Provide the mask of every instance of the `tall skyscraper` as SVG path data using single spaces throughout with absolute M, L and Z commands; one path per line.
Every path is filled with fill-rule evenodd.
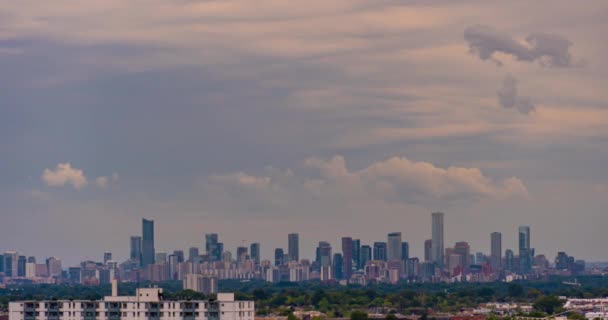
M 248 257 L 248 248 L 244 246 L 239 246 L 241 247 L 237 247 L 237 253 L 236 258 L 238 262 L 242 263 L 246 261 Z
M 105 252 L 103 258 L 104 264 L 107 264 L 108 261 L 112 260 L 112 253 L 110 252 Z
M 404 241 L 404 242 L 401 243 L 401 257 L 403 261 L 404 261 L 408 260 L 410 255 L 409 252 L 409 243 Z
M 502 268 L 502 234 L 499 232 L 492 232 L 491 235 L 491 256 L 490 254 L 491 265 L 494 272 L 499 272 Z
M 343 260 L 342 265 L 343 269 L 342 274 L 344 279 L 350 279 L 352 274 L 353 264 L 352 266 L 353 260 L 353 241 L 351 237 L 342 237 L 342 254 Z
M 17 271 L 17 276 L 20 277 L 25 277 L 26 273 L 26 269 L 27 257 L 25 256 L 18 256 Z
M 326 267 L 331 267 L 332 265 L 332 250 L 331 246 L 328 242 L 324 241 L 320 241 L 317 249 L 319 254 L 319 264 L 321 268 Z M 343 260 L 344 262 L 344 257 Z
M 218 234 L 214 233 L 209 233 L 205 235 L 205 251 L 209 260 L 212 261 L 220 261 L 221 259 L 223 248 L 220 248 L 218 240 Z
M 189 251 L 188 257 L 188 261 L 192 262 L 197 261 L 200 255 L 199 252 L 199 248 L 197 247 L 190 247 L 188 253 Z
M 454 247 L 454 251 L 453 249 L 454 254 L 455 254 L 460 256 L 460 263 L 459 263 L 462 268 L 463 272 L 463 274 L 468 274 L 470 271 L 471 260 L 470 259 L 471 254 L 470 253 L 470 247 L 468 243 L 466 242 L 457 242 Z
M 154 221 L 152 220 L 142 219 L 142 255 L 141 264 L 143 268 L 151 264 L 154 264 L 155 260 L 154 234 Z
M 255 263 L 257 265 L 261 264 L 260 263 L 260 244 L 258 243 L 252 243 L 250 246 L 250 250 L 251 258 Z
M 394 261 L 401 260 L 401 233 L 399 232 L 388 233 L 387 250 L 387 257 L 388 261 Z
M 373 253 L 373 258 L 374 260 L 385 261 L 387 260 L 387 243 L 385 242 L 374 242 Z
M 353 239 L 353 247 L 352 245 L 353 251 L 352 249 L 353 268 L 354 270 L 358 270 L 362 269 L 361 262 L 361 243 L 360 239 Z
M 274 261 L 275 266 L 279 266 L 284 264 L 284 252 L 282 248 L 276 248 L 274 253 L 275 263 Z
M 427 262 L 432 261 L 432 240 L 430 239 L 424 241 L 424 261 Z
M 299 261 L 299 234 L 297 233 L 290 233 L 288 236 L 288 251 L 289 261 Z
M 433 212 L 432 215 L 432 245 L 431 249 L 432 255 L 432 260 L 435 264 L 441 268 L 443 268 L 444 260 L 444 213 L 440 212 Z
M 507 249 L 505 252 L 505 270 L 508 272 L 515 272 L 514 257 L 514 253 L 511 249 Z
M 8 251 L 10 252 L 5 252 L 3 256 L 4 258 L 4 272 L 7 277 L 15 277 L 17 276 L 18 262 L 18 253 L 16 252 Z
M 141 261 L 142 257 L 142 238 L 139 236 L 132 236 L 130 239 L 130 259 L 133 260 Z
M 343 259 L 342 254 L 336 252 L 333 256 L 333 264 L 334 278 L 339 279 L 343 279 L 343 273 L 342 275 L 343 269 Z
M 530 226 L 519 226 L 519 262 L 520 266 L 519 271 L 520 274 L 529 274 L 531 270 L 532 254 L 530 244 Z
M 0 273 L 4 273 L 5 269 L 4 271 L 4 255 L 2 254 L 0 254 Z
M 362 270 L 366 267 L 365 266 L 366 262 L 372 260 L 372 248 L 368 245 L 362 245 L 361 248 L 360 262 L 361 266 L 358 268 Z

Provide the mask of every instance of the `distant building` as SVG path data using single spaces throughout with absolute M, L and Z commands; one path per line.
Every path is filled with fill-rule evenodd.
M 368 245 L 362 245 L 361 248 L 360 261 L 361 267 L 358 268 L 361 270 L 363 270 L 367 262 L 372 260 L 372 248 Z
M 343 258 L 342 254 L 336 252 L 333 256 L 333 264 L 334 278 L 339 280 L 344 279 L 343 272 Z
M 183 288 L 188 289 L 208 295 L 217 293 L 218 287 L 218 281 L 217 277 L 211 275 L 193 274 L 186 274 L 183 281 Z
M 353 268 L 353 241 L 351 237 L 342 237 L 342 259 L 343 257 L 342 266 L 343 268 L 342 275 L 344 279 L 349 279 L 352 274 Z
M 433 212 L 432 215 L 432 255 L 431 260 L 437 264 L 441 268 L 443 267 L 444 259 L 444 213 L 440 212 Z
M 530 274 L 532 267 L 532 258 L 534 255 L 530 245 L 530 226 L 520 226 L 519 229 L 519 274 Z
M 299 234 L 297 233 L 290 233 L 288 236 L 288 257 L 289 261 L 299 261 Z
M 407 242 L 402 242 L 401 245 L 401 257 L 403 261 L 407 261 L 405 260 L 409 259 L 410 254 L 409 253 L 409 243 Z
M 112 260 L 112 253 L 110 252 L 106 252 L 105 254 L 104 252 L 103 260 L 104 264 L 107 264 L 108 261 Z
M 132 236 L 130 239 L 130 259 L 133 260 L 141 261 L 142 255 L 142 238 L 139 236 Z
M 275 249 L 274 258 L 274 264 L 275 266 L 279 266 L 284 264 L 284 252 L 282 248 L 277 248 Z
M 258 243 L 252 243 L 250 246 L 250 252 L 251 258 L 255 263 L 257 265 L 261 264 L 260 263 L 260 244 Z
M 385 242 L 374 242 L 373 251 L 373 260 L 384 261 L 388 260 L 387 259 L 387 243 Z
M 402 241 L 401 236 L 401 232 L 392 232 L 394 233 L 389 233 L 387 237 L 388 238 L 387 245 L 387 259 L 388 261 L 392 261 L 401 260 L 401 245 Z
M 490 260 L 492 268 L 495 272 L 502 270 L 502 234 L 499 232 L 492 232 L 491 235 L 491 249 Z
M 143 268 L 151 264 L 155 264 L 155 254 L 154 231 L 154 221 L 152 220 L 142 219 L 142 253 L 141 264 Z
M 432 240 L 430 239 L 424 241 L 424 260 L 427 261 L 432 261 Z
M 353 270 L 360 270 L 364 267 L 361 264 L 361 244 L 360 239 L 353 239 L 352 244 L 352 254 L 353 266 Z
M 197 260 L 198 259 L 200 255 L 199 250 L 199 248 L 195 247 L 190 247 L 188 251 L 188 261 L 192 262 Z

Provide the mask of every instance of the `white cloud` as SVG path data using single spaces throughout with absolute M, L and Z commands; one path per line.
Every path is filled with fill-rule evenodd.
M 88 182 L 86 177 L 83 172 L 83 170 L 77 169 L 72 167 L 70 163 L 59 163 L 54 170 L 49 169 L 45 169 L 42 175 L 41 179 L 49 186 L 64 186 L 67 184 L 71 184 L 75 189 L 80 189 L 86 186 Z
M 118 181 L 119 177 L 120 176 L 116 173 L 114 173 L 109 177 L 105 176 L 101 176 L 96 178 L 95 183 L 98 187 L 104 189 L 108 187 L 111 182 L 115 182 Z

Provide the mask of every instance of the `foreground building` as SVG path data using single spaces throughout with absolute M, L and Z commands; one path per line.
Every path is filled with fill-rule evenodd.
M 164 300 L 162 288 L 138 288 L 135 296 L 117 296 L 117 282 L 113 282 L 112 295 L 98 301 L 84 300 L 64 300 L 28 301 L 10 302 L 9 307 L 9 320 L 253 320 L 255 315 L 254 301 L 235 301 L 233 293 L 219 293 L 216 300 L 202 300 L 198 301 L 188 300 Z

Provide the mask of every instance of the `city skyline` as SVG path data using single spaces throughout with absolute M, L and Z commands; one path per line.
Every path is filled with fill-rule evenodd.
M 589 0 L 579 4 L 568 0 L 509 1 L 381 0 L 312 0 L 301 3 L 267 0 L 254 4 L 247 0 L 203 1 L 93 1 L 74 6 L 70 0 L 57 0 L 41 6 L 39 2 L 5 1 L 0 5 L 0 131 L 0 250 L 19 250 L 42 258 L 49 252 L 71 263 L 111 251 L 115 259 L 131 256 L 130 239 L 143 216 L 156 221 L 155 248 L 149 246 L 150 237 L 142 234 L 140 254 L 148 265 L 159 254 L 202 246 L 204 234 L 221 234 L 223 246 L 231 249 L 259 241 L 262 257 L 268 258 L 278 246 L 289 256 L 286 234 L 299 233 L 300 257 L 313 257 L 319 240 L 330 241 L 333 255 L 340 249 L 342 236 L 372 246 L 392 232 L 400 232 L 412 256 L 423 257 L 424 241 L 432 238 L 428 221 L 430 212 L 445 212 L 442 242 L 446 248 L 465 240 L 473 251 L 490 252 L 489 233 L 501 231 L 503 251 L 555 254 L 563 250 L 586 260 L 608 260 L 607 246 L 608 206 L 608 64 L 604 63 L 608 47 L 603 30 L 608 30 L 605 0 Z M 531 246 L 519 246 L 518 227 L 531 226 Z M 398 255 L 396 240 L 386 253 Z

